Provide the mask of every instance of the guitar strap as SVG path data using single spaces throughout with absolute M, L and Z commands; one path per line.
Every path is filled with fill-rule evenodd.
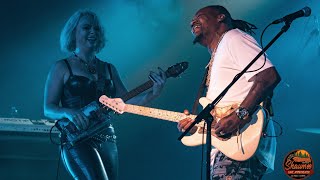
M 114 97 L 116 92 L 115 91 L 113 79 L 112 69 L 111 68 L 111 64 L 106 62 L 100 61 L 98 61 L 97 71 L 98 79 L 97 81 L 96 96 L 98 100 L 101 95 L 106 95 L 106 94 L 110 97 Z M 107 76 L 107 72 L 109 73 L 109 77 Z
M 99 60 L 98 62 L 97 60 L 98 65 L 97 63 L 97 74 L 98 78 L 97 82 L 96 86 L 97 84 L 96 92 L 97 90 L 96 95 L 98 99 L 103 93 L 105 89 L 106 72 L 106 64 L 108 63 L 104 62 L 103 62 Z
M 109 63 L 101 61 L 98 61 L 97 68 L 97 72 L 98 78 L 97 83 L 96 96 L 98 99 L 101 95 L 106 94 L 106 92 L 108 88 L 106 82 L 106 80 L 111 80 L 110 81 L 109 83 L 113 83 L 112 81 L 112 77 L 110 65 Z M 107 71 L 106 67 L 107 68 L 109 69 L 110 77 L 107 79 Z M 112 96 L 111 94 L 108 96 Z
M 192 114 L 198 114 L 197 109 L 198 111 L 199 100 L 202 95 L 203 95 L 204 91 L 204 90 L 206 87 L 206 81 L 208 73 L 208 68 L 206 68 L 201 84 L 200 84 L 196 98 L 194 102 L 192 110 Z
M 274 116 L 274 112 L 272 107 L 272 103 L 271 100 L 272 102 L 273 93 L 271 93 L 271 94 L 267 96 L 265 100 L 263 102 L 263 107 L 268 111 L 268 115 L 272 117 Z

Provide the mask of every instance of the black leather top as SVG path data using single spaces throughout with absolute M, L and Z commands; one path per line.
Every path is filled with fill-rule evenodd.
M 70 75 L 67 81 L 64 86 L 63 94 L 61 99 L 62 105 L 63 107 L 72 108 L 78 109 L 83 107 L 93 101 L 98 101 L 99 97 L 102 95 L 106 95 L 110 97 L 114 97 L 115 93 L 115 89 L 113 83 L 111 79 L 107 79 L 105 77 L 107 76 L 101 76 L 98 72 L 98 76 L 100 80 L 96 81 L 90 79 L 84 76 L 74 75 L 70 66 L 70 65 L 67 60 L 64 60 L 66 64 L 68 67 Z M 109 71 L 110 73 L 111 71 L 110 65 L 106 63 L 109 67 Z M 98 86 L 102 86 L 102 88 L 98 89 L 97 88 Z M 103 72 L 100 73 L 106 73 L 105 69 L 105 67 Z M 110 77 L 112 78 L 111 72 Z M 100 84 L 97 83 L 102 83 Z

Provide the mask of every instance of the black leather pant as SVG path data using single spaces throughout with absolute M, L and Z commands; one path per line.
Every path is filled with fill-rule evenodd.
M 118 176 L 118 152 L 117 148 L 116 143 L 107 141 L 101 144 L 101 148 L 97 149 L 85 143 L 82 143 L 68 149 L 69 148 L 63 147 L 61 155 L 65 166 L 74 179 L 79 180 L 117 180 Z

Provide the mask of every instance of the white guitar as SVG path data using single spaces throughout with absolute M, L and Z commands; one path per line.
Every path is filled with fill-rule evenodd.
M 259 108 L 252 116 L 252 120 L 248 123 L 240 130 L 238 135 L 231 135 L 228 138 L 221 140 L 214 136 L 212 136 L 211 141 L 213 146 L 230 158 L 239 161 L 244 161 L 248 159 L 253 156 L 258 147 L 265 119 L 265 113 L 263 109 Z M 186 115 L 183 113 L 146 107 L 134 105 L 126 104 L 120 98 L 116 98 L 112 99 L 104 95 L 99 98 L 100 103 L 120 114 L 126 112 L 139 115 L 146 116 L 169 121 L 176 122 L 188 117 L 194 119 L 197 115 Z M 198 129 L 193 135 L 182 137 L 182 143 L 187 146 L 195 146 L 200 145 L 206 142 L 206 136 L 203 137 L 203 130 L 199 129 L 204 126 L 204 120 L 197 125 Z M 201 106 L 206 107 L 211 101 L 204 97 L 199 100 Z M 215 118 L 216 122 L 220 119 Z

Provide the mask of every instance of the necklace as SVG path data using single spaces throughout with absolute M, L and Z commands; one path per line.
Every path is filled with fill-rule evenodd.
M 83 64 L 88 72 L 92 73 L 90 74 L 95 74 L 96 72 L 96 57 L 91 61 L 93 62 L 89 64 L 89 63 L 82 59 L 74 52 L 73 51 L 74 56 L 80 60 L 81 64 Z
M 212 66 L 215 56 L 217 49 L 220 43 L 224 36 L 228 31 L 225 31 L 221 36 L 217 44 L 217 45 L 212 53 L 211 58 L 209 62 L 206 67 L 207 69 L 208 67 L 208 71 L 206 79 L 206 84 L 207 88 L 209 86 L 211 74 Z

